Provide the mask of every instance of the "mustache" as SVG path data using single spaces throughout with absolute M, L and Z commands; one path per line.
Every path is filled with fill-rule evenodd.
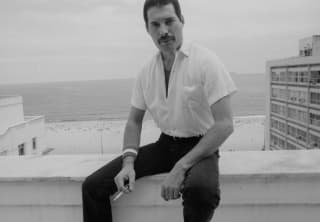
M 164 35 L 166 36 L 161 36 L 158 40 L 159 44 L 161 42 L 165 42 L 171 40 L 175 40 L 175 37 L 174 36 Z

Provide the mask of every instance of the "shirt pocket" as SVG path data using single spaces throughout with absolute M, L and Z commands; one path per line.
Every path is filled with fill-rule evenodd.
M 185 117 L 186 120 L 189 124 L 190 128 L 194 129 L 194 131 L 198 134 L 202 134 L 209 128 L 213 121 L 211 111 L 203 86 L 199 84 L 200 85 L 187 86 L 183 87 L 183 101 L 184 107 L 183 109 L 186 116 Z
M 182 96 L 184 105 L 192 109 L 194 108 L 195 109 L 200 108 L 204 102 L 205 97 L 203 87 L 200 85 L 194 85 L 190 86 L 184 86 L 183 89 L 183 94 Z
M 185 114 L 185 118 L 191 122 L 192 122 L 192 124 L 198 125 L 201 120 L 206 113 L 206 108 L 205 103 L 206 105 L 206 99 L 202 85 L 198 84 L 200 85 L 184 86 L 183 89 L 183 97 L 182 95 L 183 101 L 183 105 Z

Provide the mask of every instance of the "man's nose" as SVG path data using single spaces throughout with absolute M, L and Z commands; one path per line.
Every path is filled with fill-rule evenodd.
M 159 32 L 160 36 L 164 36 L 164 35 L 168 34 L 168 29 L 167 25 L 163 24 L 161 24 L 159 30 Z

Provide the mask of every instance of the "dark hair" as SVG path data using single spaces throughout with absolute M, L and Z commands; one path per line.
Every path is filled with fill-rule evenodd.
M 175 12 L 178 18 L 183 22 L 180 5 L 178 0 L 145 0 L 144 6 L 143 8 L 143 12 L 144 20 L 147 28 L 148 26 L 148 19 L 147 12 L 151 7 L 158 6 L 156 7 L 164 6 L 170 4 L 172 4 L 175 10 Z

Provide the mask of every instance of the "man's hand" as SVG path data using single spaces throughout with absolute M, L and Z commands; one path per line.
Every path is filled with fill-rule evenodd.
M 115 182 L 118 189 L 118 191 L 122 191 L 126 193 L 132 192 L 134 188 L 135 178 L 135 171 L 132 163 L 127 165 L 123 166 L 122 170 L 120 171 L 114 179 Z
M 161 195 L 163 198 L 165 201 L 177 199 L 180 197 L 180 192 L 182 188 L 185 177 L 185 174 L 186 170 L 182 168 L 179 164 L 176 164 L 175 166 L 170 172 L 165 179 L 162 185 L 161 190 Z

